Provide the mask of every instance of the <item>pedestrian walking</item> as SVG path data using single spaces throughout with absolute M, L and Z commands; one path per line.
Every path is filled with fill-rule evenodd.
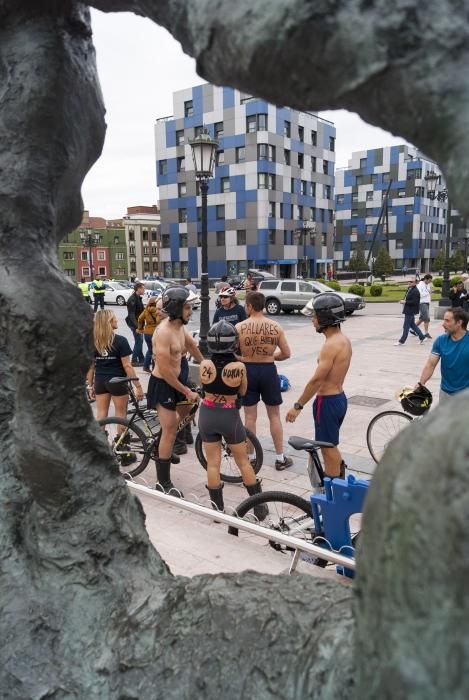
M 78 286 L 82 294 L 85 301 L 90 304 L 92 303 L 90 295 L 89 287 L 89 283 L 84 280 L 86 279 L 82 277 L 80 282 Z
M 144 309 L 142 298 L 145 291 L 144 285 L 140 282 L 136 282 L 133 287 L 134 291 L 130 296 L 127 302 L 127 312 L 126 323 L 131 330 L 134 338 L 134 346 L 132 354 L 132 366 L 137 367 L 142 366 L 144 362 L 143 345 L 143 336 L 138 331 L 138 320 Z
M 231 323 L 222 320 L 212 325 L 207 334 L 207 344 L 211 357 L 202 361 L 199 371 L 201 384 L 204 390 L 204 397 L 199 412 L 199 430 L 207 461 L 207 486 L 213 508 L 221 512 L 224 510 L 223 485 L 220 480 L 221 442 L 223 438 L 233 456 L 241 474 L 244 485 L 250 496 L 261 492 L 261 481 L 257 479 L 253 468 L 248 458 L 246 443 L 246 432 L 240 418 L 237 400 L 247 392 L 247 381 L 245 365 L 236 358 L 235 354 L 238 349 L 238 333 Z M 257 518 L 262 521 L 268 514 L 267 506 L 262 506 L 254 511 Z
M 444 313 L 443 326 L 445 333 L 437 337 L 433 344 L 430 355 L 422 371 L 419 383 L 416 388 L 420 385 L 425 385 L 432 376 L 437 365 L 441 360 L 441 375 L 440 404 L 449 398 L 469 388 L 469 334 L 467 330 L 469 315 L 461 307 L 454 307 Z
M 256 434 L 257 406 L 261 400 L 265 405 L 269 421 L 270 431 L 276 452 L 275 467 L 279 471 L 290 467 L 293 463 L 292 459 L 283 454 L 283 428 L 280 418 L 280 406 L 283 401 L 280 389 L 280 383 L 275 363 L 290 358 L 291 352 L 282 327 L 275 321 L 266 319 L 263 312 L 265 301 L 264 295 L 259 292 L 246 292 L 246 304 L 247 320 L 237 324 L 235 329 L 239 332 L 241 361 L 246 365 L 248 387 L 243 400 L 246 427 Z
M 95 314 L 99 306 L 101 310 L 104 310 L 105 290 L 109 288 L 105 283 L 102 276 L 97 275 L 94 281 L 90 284 L 90 289 L 93 293 L 94 305 L 94 312 Z
M 459 307 L 463 307 L 467 299 L 467 293 L 465 289 L 464 282 L 461 280 L 456 283 L 451 289 L 449 293 L 449 298 L 451 302 L 451 306 L 454 308 Z
M 347 411 L 347 399 L 343 389 L 343 384 L 351 363 L 352 349 L 350 341 L 341 331 L 341 323 L 346 320 L 344 301 L 336 294 L 324 293 L 310 300 L 301 312 L 305 315 L 311 317 L 315 332 L 324 334 L 325 342 L 320 352 L 315 371 L 299 398 L 286 415 L 286 421 L 291 423 L 295 421 L 306 403 L 316 395 L 313 406 L 313 411 L 315 430 L 315 440 L 330 443 L 335 447 L 321 447 L 325 474 L 331 478 L 345 478 L 346 467 L 339 450 L 339 432 Z
M 191 278 L 187 278 L 186 281 L 185 288 L 192 292 L 193 294 L 198 295 L 199 293 L 196 286 L 193 283 Z
M 420 294 L 417 288 L 415 276 L 408 281 L 408 288 L 405 297 L 401 302 L 403 306 L 404 321 L 402 334 L 400 340 L 394 343 L 395 346 L 401 346 L 405 344 L 410 330 L 413 330 L 420 340 L 420 344 L 424 343 L 426 337 L 418 327 L 415 322 L 415 315 L 419 313 L 420 305 Z
M 157 306 L 157 297 L 151 296 L 148 301 L 147 305 L 138 317 L 138 325 L 137 332 L 141 335 L 143 335 L 147 348 L 143 363 L 143 371 L 150 374 L 153 366 L 152 355 L 152 337 L 155 330 L 161 317 L 159 316 Z
M 420 294 L 419 317 L 416 323 L 417 328 L 423 323 L 426 338 L 430 339 L 433 337 L 429 334 L 430 312 L 430 308 L 432 289 L 432 280 L 433 278 L 431 274 L 425 274 L 422 280 L 418 283 L 417 288 Z M 415 331 L 411 330 L 410 333 L 416 335 Z

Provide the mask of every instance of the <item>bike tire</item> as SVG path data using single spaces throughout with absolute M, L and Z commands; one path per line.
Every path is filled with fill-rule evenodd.
M 247 498 L 235 510 L 241 519 L 252 513 L 252 520 L 261 526 L 269 528 L 275 531 L 301 538 L 313 543 L 316 537 L 322 534 L 315 531 L 311 503 L 295 494 L 279 491 L 266 491 Z M 254 508 L 266 504 L 270 512 L 264 520 L 259 521 L 254 514 Z M 294 551 L 294 548 L 269 540 L 269 545 L 274 549 L 281 552 Z M 228 533 L 238 537 L 239 530 L 234 526 L 229 526 Z M 320 560 L 323 564 L 326 560 Z
M 221 480 L 228 483 L 242 483 L 242 478 L 226 443 L 222 438 L 222 451 L 220 475 Z M 247 438 L 251 443 L 254 449 L 255 456 L 251 463 L 256 474 L 260 471 L 263 463 L 263 449 L 257 437 L 247 428 L 246 433 Z M 198 460 L 205 470 L 207 469 L 207 461 L 203 449 L 203 444 L 199 433 L 196 437 L 195 442 L 195 450 Z
M 410 422 L 414 419 L 405 412 L 399 411 L 385 411 L 376 415 L 370 422 L 367 429 L 366 438 L 368 449 L 373 460 L 378 463 L 383 455 L 390 441 Z
M 142 473 L 146 468 L 150 459 L 150 451 L 148 448 L 148 441 L 143 430 L 133 423 L 126 419 L 118 417 L 108 417 L 98 421 L 99 425 L 105 429 L 110 449 L 115 456 L 118 463 L 121 474 L 126 478 L 132 478 Z M 123 426 L 125 430 L 123 431 L 129 435 L 129 448 L 120 454 L 114 442 L 114 438 L 117 434 L 117 426 Z M 124 452 L 135 455 L 137 459 L 131 464 L 122 466 L 121 462 L 124 456 Z

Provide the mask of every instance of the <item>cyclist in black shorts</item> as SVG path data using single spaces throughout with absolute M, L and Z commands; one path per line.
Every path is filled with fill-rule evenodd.
M 214 510 L 224 511 L 223 486 L 220 480 L 221 443 L 222 437 L 229 446 L 243 479 L 244 485 L 250 495 L 261 493 L 261 482 L 257 478 L 248 458 L 246 443 L 246 433 L 240 417 L 237 399 L 247 391 L 246 366 L 236 358 L 235 353 L 238 349 L 238 333 L 229 322 L 221 320 L 208 329 L 207 344 L 212 358 L 203 360 L 200 366 L 200 381 L 205 393 L 199 412 L 199 429 L 207 461 L 207 486 Z M 265 518 L 268 512 L 266 506 L 261 506 L 255 514 L 260 520 Z
M 99 420 L 107 417 L 111 400 L 112 399 L 116 416 L 125 418 L 127 414 L 128 398 L 128 392 L 126 384 L 113 385 L 108 382 L 113 377 L 135 377 L 135 371 L 131 364 L 131 351 L 130 346 L 126 338 L 115 333 L 118 325 L 114 312 L 110 310 L 100 310 L 95 313 L 93 330 L 95 349 L 95 359 L 87 374 L 88 391 L 90 398 L 96 398 L 97 418 Z M 138 380 L 135 385 L 137 399 L 141 401 L 144 397 L 143 390 Z M 126 466 L 135 460 L 135 455 L 127 457 L 122 455 L 122 465 Z M 125 429 L 119 425 L 117 429 L 119 434 Z

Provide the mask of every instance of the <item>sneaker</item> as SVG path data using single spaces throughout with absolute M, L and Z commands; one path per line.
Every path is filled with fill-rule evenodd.
M 396 343 L 395 341 L 394 346 L 402 346 L 405 344 L 400 342 L 400 341 L 397 342 Z
M 143 372 L 148 373 L 152 374 L 151 373 L 151 369 L 146 367 L 143 367 Z
M 275 470 L 280 471 L 284 470 L 293 465 L 293 461 L 291 457 L 285 456 L 283 461 L 277 460 L 275 462 Z
M 409 332 L 411 335 L 416 336 L 417 336 L 417 333 L 412 329 L 410 329 Z
M 432 339 L 432 336 L 428 333 L 426 333 L 425 336 L 427 339 Z
M 427 338 L 426 337 L 425 335 L 424 337 L 419 340 L 419 344 L 422 345 L 424 344 Z

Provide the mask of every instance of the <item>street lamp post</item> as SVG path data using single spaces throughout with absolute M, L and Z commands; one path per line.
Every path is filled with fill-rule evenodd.
M 83 228 L 80 231 L 80 238 L 83 246 L 88 248 L 88 254 L 90 266 L 90 281 L 93 281 L 94 277 L 93 262 L 92 253 L 92 249 L 98 245 L 100 241 L 100 236 L 98 232 L 93 233 L 93 228 L 88 228 L 86 232 Z
M 315 224 L 308 226 L 307 222 L 303 220 L 302 228 L 298 228 L 293 231 L 294 239 L 296 244 L 302 246 L 302 265 L 301 274 L 303 278 L 307 276 L 307 258 L 305 250 L 306 245 L 306 241 L 307 235 L 316 231 Z
M 201 250 L 201 304 L 199 348 L 204 357 L 208 357 L 207 337 L 209 326 L 209 293 L 208 270 L 208 246 L 207 205 L 208 179 L 213 177 L 213 170 L 218 142 L 211 137 L 205 128 L 197 137 L 189 142 L 191 147 L 196 177 L 200 184 L 201 200 L 202 245 Z
M 451 204 L 447 188 L 436 190 L 441 181 L 441 176 L 432 170 L 425 177 L 427 184 L 427 193 L 429 198 L 433 201 L 436 199 L 443 202 L 448 201 L 445 244 L 445 256 L 443 270 L 443 280 L 441 297 L 439 303 L 439 307 L 448 307 L 452 305 L 449 298 L 450 286 L 450 277 L 449 273 L 451 244 Z

